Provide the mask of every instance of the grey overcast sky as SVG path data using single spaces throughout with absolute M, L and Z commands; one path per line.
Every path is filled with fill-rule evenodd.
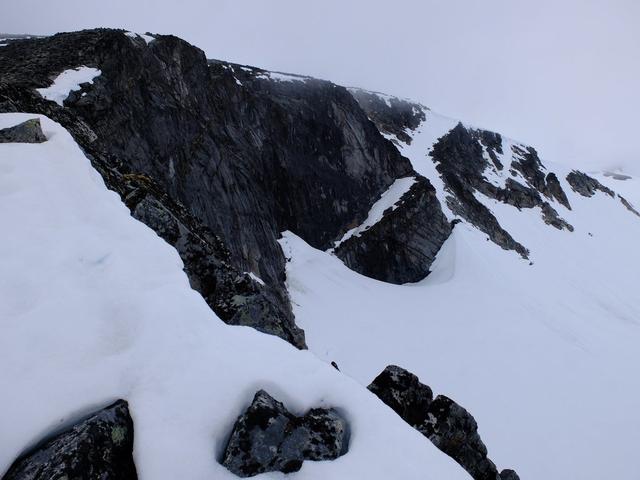
M 139 32 L 173 33 L 204 49 L 208 56 L 280 71 L 307 74 L 351 86 L 359 86 L 415 99 L 439 112 L 537 146 L 544 160 L 571 164 L 586 169 L 624 166 L 628 172 L 640 174 L 640 145 L 637 131 L 640 101 L 640 0 L 423 0 L 367 1 L 239 0 L 1 0 L 0 32 L 44 34 L 101 26 L 120 27 Z

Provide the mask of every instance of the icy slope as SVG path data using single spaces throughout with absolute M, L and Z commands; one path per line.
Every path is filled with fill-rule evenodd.
M 488 207 L 507 231 L 526 242 L 532 264 L 488 241 L 486 235 L 467 223 L 458 224 L 440 252 L 431 275 L 421 283 L 402 286 L 389 285 L 355 274 L 329 253 L 316 250 L 290 233 L 281 241 L 288 263 L 288 283 L 298 324 L 306 330 L 310 349 L 327 361 L 336 361 L 343 371 L 367 385 L 388 363 L 395 363 L 412 371 L 437 392 L 449 395 L 474 414 L 491 457 L 499 467 L 513 466 L 523 479 L 565 479 L 640 478 L 640 467 L 635 459 L 640 439 L 640 349 L 640 297 L 638 290 L 640 220 L 616 200 L 600 192 L 590 199 L 576 194 L 564 180 L 569 170 L 544 162 L 549 170 L 556 172 L 573 210 L 553 205 L 576 231 L 559 230 L 542 222 L 538 208 L 520 210 L 478 194 L 478 200 Z M 414 131 L 411 146 L 400 144 L 401 152 L 410 158 L 416 171 L 428 177 L 444 201 L 444 186 L 428 154 L 434 142 L 457 123 L 427 111 L 426 120 Z
M 115 193 L 110 192 L 66 131 L 45 117 L 40 118 L 49 141 L 39 145 L 0 144 L 0 214 L 5 230 L 0 239 L 0 366 L 0 385 L 4 386 L 0 402 L 0 473 L 6 470 L 17 455 L 44 435 L 86 412 L 120 397 L 128 399 L 135 425 L 135 458 L 140 479 L 211 479 L 236 478 L 216 462 L 237 415 L 245 408 L 258 388 L 265 388 L 298 414 L 313 406 L 338 406 L 351 421 L 352 434 L 349 453 L 334 462 L 308 462 L 290 478 L 345 479 L 467 479 L 463 470 L 402 421 L 363 387 L 307 352 L 298 351 L 280 339 L 247 328 L 227 326 L 215 317 L 202 298 L 190 288 L 177 254 L 149 229 L 132 218 Z M 12 126 L 35 115 L 0 114 L 0 128 Z M 284 478 L 280 474 L 263 478 Z

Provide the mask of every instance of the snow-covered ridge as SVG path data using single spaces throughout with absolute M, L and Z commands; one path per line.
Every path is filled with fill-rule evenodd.
M 102 73 L 99 69 L 83 66 L 73 69 L 65 70 L 57 76 L 49 87 L 37 89 L 37 90 L 43 98 L 53 101 L 62 106 L 64 101 L 68 98 L 71 92 L 80 90 L 82 84 L 87 83 L 92 84 L 95 78 L 99 77 Z
M 213 314 L 200 295 L 191 289 L 178 254 L 150 229 L 133 219 L 115 192 L 110 192 L 68 132 L 44 116 L 40 117 L 48 141 L 41 144 L 0 144 L 0 216 L 12 235 L 0 235 L 0 365 L 0 384 L 7 386 L 0 401 L 0 474 L 23 450 L 60 426 L 119 397 L 128 400 L 135 427 L 134 456 L 140 480 L 236 478 L 216 461 L 234 421 L 259 388 L 266 388 L 296 414 L 317 406 L 334 406 L 346 414 L 352 430 L 349 453 L 334 462 L 307 462 L 292 478 L 317 479 L 336 478 L 469 479 L 464 471 L 409 426 L 359 384 L 306 351 L 299 351 L 280 339 L 243 327 L 227 326 Z M 10 127 L 35 116 L 25 114 L 1 114 L 0 128 Z
M 411 187 L 416 181 L 416 177 L 406 177 L 397 180 L 390 186 L 372 206 L 365 221 L 358 226 L 351 229 L 344 234 L 343 237 L 334 244 L 334 249 L 353 236 L 358 236 L 363 232 L 370 228 L 381 220 L 388 209 L 395 210 L 397 207 L 397 203 L 401 200 L 402 196 L 409 191 Z

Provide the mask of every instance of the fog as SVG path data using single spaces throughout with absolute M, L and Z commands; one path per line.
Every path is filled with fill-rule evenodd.
M 2 0 L 0 32 L 46 34 L 102 26 L 119 27 L 138 32 L 173 33 L 202 48 L 209 57 L 324 78 L 347 86 L 359 86 L 417 100 L 434 110 L 501 133 L 536 146 L 545 160 L 571 164 L 588 170 L 622 167 L 628 172 L 640 174 L 640 149 L 636 137 L 640 99 L 640 3 L 636 0 L 587 0 L 539 1 L 502 0 L 342 1 L 334 0 L 214 1 L 120 0 L 88 1 L 72 0 Z

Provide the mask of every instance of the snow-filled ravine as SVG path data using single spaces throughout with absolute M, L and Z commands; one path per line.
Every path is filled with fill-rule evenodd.
M 549 170 L 557 173 L 572 207 L 571 211 L 554 202 L 559 214 L 575 227 L 574 233 L 553 228 L 541 221 L 539 209 L 520 210 L 478 195 L 479 199 L 492 210 L 504 228 L 531 250 L 531 263 L 489 241 L 483 233 L 465 223 L 458 224 L 440 252 L 429 277 L 417 284 L 397 286 L 366 278 L 348 269 L 330 252 L 318 251 L 287 231 L 281 243 L 288 259 L 287 278 L 297 323 L 306 331 L 309 348 L 326 362 L 335 361 L 343 371 L 366 386 L 389 362 L 413 371 L 437 393 L 446 394 L 468 409 L 475 417 L 490 457 L 498 466 L 512 466 L 523 479 L 640 479 L 637 451 L 640 438 L 640 219 L 614 199 L 601 192 L 589 199 L 574 193 L 564 178 L 570 170 L 543 160 Z M 431 179 L 440 199 L 444 201 L 444 186 L 427 154 L 434 142 L 457 123 L 428 111 L 426 121 L 416 130 L 411 146 L 401 147 L 402 153 L 412 160 L 415 170 Z M 640 200 L 635 179 L 621 181 L 605 177 L 597 177 L 613 189 L 620 184 L 629 189 L 628 200 Z
M 48 141 L 42 144 L 0 144 L 0 216 L 3 220 L 3 233 L 0 237 L 0 380 L 0 474 L 25 449 L 46 435 L 89 411 L 120 398 L 128 399 L 135 427 L 134 456 L 140 479 L 213 479 L 236 478 L 217 462 L 236 417 L 247 407 L 257 389 L 264 388 L 297 414 L 316 406 L 335 406 L 348 417 L 351 428 L 349 453 L 335 461 L 305 462 L 300 472 L 286 477 L 310 479 L 469 479 L 464 471 L 353 379 L 320 360 L 311 352 L 299 351 L 283 341 L 248 328 L 227 326 L 214 315 L 200 296 L 190 288 L 177 253 L 147 227 L 133 219 L 116 194 L 110 192 L 64 128 L 40 116 Z M 326 332 L 319 335 L 314 327 L 310 338 L 317 352 L 327 357 L 318 347 L 332 334 L 337 358 L 355 376 L 373 375 L 382 362 L 365 371 L 355 365 L 354 356 L 375 357 L 366 351 L 356 352 L 369 332 L 359 332 L 351 339 L 353 354 L 340 356 L 344 339 L 362 319 L 336 330 L 335 322 L 344 320 L 344 311 L 334 319 L 325 319 Z M 319 258 L 318 273 L 333 267 L 336 276 L 357 279 L 342 292 L 365 289 L 371 284 L 337 265 L 327 253 L 315 252 L 293 241 L 297 251 L 293 267 L 305 258 Z M 489 424 L 484 404 L 438 376 L 428 364 L 430 355 L 423 355 L 426 378 L 443 390 L 453 390 Z M 36 115 L 1 114 L 0 128 L 12 126 Z M 611 420 L 609 408 L 591 415 L 590 421 Z M 321 298 L 334 283 L 322 282 L 315 298 Z M 528 452 L 515 446 L 508 464 Z M 307 325 L 317 324 L 301 307 L 299 315 Z M 297 302 L 308 300 L 297 288 L 294 292 Z M 284 478 L 284 474 L 266 474 L 261 478 Z M 497 435 L 487 435 L 491 446 Z M 299 281 L 315 281 L 313 276 Z

